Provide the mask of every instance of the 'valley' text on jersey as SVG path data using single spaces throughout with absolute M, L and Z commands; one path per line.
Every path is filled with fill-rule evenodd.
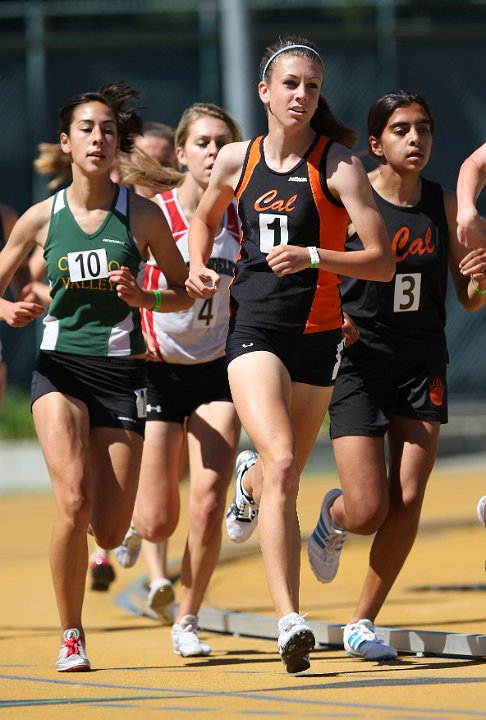
M 69 207 L 65 190 L 57 192 L 53 200 L 50 223 L 44 251 L 50 285 L 51 303 L 44 321 L 44 333 L 40 349 L 92 356 L 123 356 L 145 353 L 145 346 L 141 329 L 140 312 L 118 297 L 115 286 L 108 278 L 108 272 L 124 266 L 129 268 L 134 277 L 138 277 L 144 263 L 134 242 L 129 225 L 129 193 L 126 187 L 117 186 L 112 206 L 101 226 L 92 234 L 85 233 L 76 221 Z

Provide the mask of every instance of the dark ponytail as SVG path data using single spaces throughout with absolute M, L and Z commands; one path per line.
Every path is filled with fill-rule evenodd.
M 356 144 L 358 137 L 358 132 L 344 125 L 339 119 L 335 117 L 324 97 L 320 95 L 317 109 L 314 114 L 311 121 L 311 127 L 318 133 L 325 135 L 351 149 Z

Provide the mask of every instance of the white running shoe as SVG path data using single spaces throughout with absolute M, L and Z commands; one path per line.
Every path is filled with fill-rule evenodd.
M 284 664 L 288 673 L 292 674 L 302 672 L 310 668 L 310 664 L 308 655 L 315 645 L 315 638 L 313 633 L 309 627 L 304 623 L 304 618 L 294 611 L 279 620 L 278 625 L 279 632 L 278 645 L 278 650 Z
M 150 584 L 147 599 L 147 603 L 149 607 L 157 616 L 163 624 L 172 624 L 173 620 L 173 615 L 171 606 L 175 598 L 173 586 L 170 580 L 166 578 L 161 578 L 154 581 Z
M 56 663 L 56 670 L 60 672 L 70 672 L 89 671 L 91 668 L 90 663 L 86 655 L 85 645 L 85 641 L 79 629 L 72 628 L 65 631 L 63 635 L 63 642 L 61 645 Z
M 258 507 L 253 497 L 246 492 L 243 486 L 243 479 L 244 475 L 249 468 L 256 463 L 258 456 L 256 452 L 250 450 L 239 453 L 236 462 L 236 480 L 235 495 L 226 515 L 226 522 L 227 534 L 232 541 L 238 543 L 243 543 L 250 537 L 257 525 L 258 519 Z
M 367 619 L 363 619 L 356 622 L 344 626 L 343 633 L 344 647 L 348 655 L 353 656 L 361 657 L 367 660 L 379 660 L 394 659 L 398 656 L 396 649 L 387 645 L 380 639 L 376 635 L 373 623 Z
M 199 629 L 197 616 L 191 615 L 186 615 L 177 623 L 173 625 L 171 632 L 174 653 L 183 657 L 206 656 L 210 654 L 211 650 L 210 646 L 200 640 L 197 633 Z
M 138 533 L 132 521 L 128 530 L 123 540 L 121 545 L 115 548 L 114 552 L 118 562 L 123 568 L 130 568 L 135 565 L 141 550 L 142 538 Z
M 337 528 L 331 521 L 329 510 L 336 498 L 343 493 L 338 489 L 332 489 L 325 496 L 322 503 L 320 516 L 317 524 L 308 542 L 308 556 L 311 567 L 317 579 L 323 583 L 330 583 L 337 574 L 341 552 L 348 535 L 345 530 Z
M 482 525 L 486 527 L 486 496 L 483 496 L 478 502 L 477 509 L 477 513 L 479 521 Z

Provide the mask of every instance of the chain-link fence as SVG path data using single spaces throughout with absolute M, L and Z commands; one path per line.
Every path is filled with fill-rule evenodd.
M 31 172 L 38 141 L 56 141 L 57 111 L 66 98 L 77 92 L 94 89 L 103 82 L 121 79 L 140 90 L 144 118 L 176 125 L 183 109 L 194 101 L 212 101 L 225 105 L 222 79 L 228 68 L 220 63 L 222 45 L 237 47 L 236 39 L 222 34 L 220 10 L 243 0 L 100 0 L 29 1 L 0 0 L 0 105 L 2 109 L 2 132 L 0 136 L 0 199 L 21 211 L 47 194 L 44 183 Z M 245 4 L 249 14 L 250 42 L 254 58 L 254 87 L 241 87 L 246 102 L 254 109 L 254 133 L 263 130 L 265 119 L 256 94 L 258 60 L 265 46 L 281 35 L 296 33 L 309 37 L 320 46 L 326 67 L 324 92 L 337 116 L 361 131 L 363 150 L 367 109 L 380 94 L 399 86 L 425 95 L 435 116 L 437 127 L 432 157 L 425 175 L 453 189 L 461 161 L 486 139 L 486 92 L 483 73 L 486 66 L 486 1 L 408 0 L 251 0 Z M 485 398 L 486 314 L 469 315 L 457 305 L 452 287 L 448 301 L 448 334 L 451 357 L 450 394 L 472 399 Z M 27 385 L 39 333 L 38 329 L 8 332 L 0 327 L 12 380 Z M 486 212 L 486 196 L 481 205 Z

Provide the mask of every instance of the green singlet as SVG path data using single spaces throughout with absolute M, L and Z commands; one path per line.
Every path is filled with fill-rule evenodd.
M 138 308 L 132 308 L 119 298 L 115 288 L 108 278 L 108 272 L 123 266 L 128 267 L 136 279 L 145 265 L 134 242 L 129 225 L 129 193 L 125 186 L 117 186 L 112 206 L 100 228 L 92 234 L 87 234 L 79 227 L 69 207 L 65 189 L 55 194 L 53 203 L 50 224 L 44 250 L 44 257 L 46 261 L 52 301 L 44 321 L 45 325 L 41 349 L 92 356 L 122 356 L 145 353 L 145 346 L 141 329 L 140 313 Z

